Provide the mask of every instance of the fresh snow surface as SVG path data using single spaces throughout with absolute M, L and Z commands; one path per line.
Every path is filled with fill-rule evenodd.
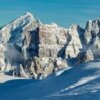
M 0 83 L 4 83 L 10 80 L 23 79 L 25 78 L 20 78 L 12 76 L 4 75 L 5 74 L 0 74 Z
M 67 68 L 59 70 L 60 71 L 55 72 L 55 75 L 58 76 L 62 74 L 63 72 L 68 70 L 72 68 L 71 67 L 67 67 Z
M 43 80 L 39 80 L 23 79 L 16 78 L 9 76 L 4 75 L 0 75 L 0 100 L 100 100 L 100 60 L 95 60 L 95 61 L 83 64 L 79 66 L 77 65 L 76 67 L 76 65 L 72 68 L 63 72 L 62 75 L 59 71 L 55 76 L 55 74 L 50 76 Z

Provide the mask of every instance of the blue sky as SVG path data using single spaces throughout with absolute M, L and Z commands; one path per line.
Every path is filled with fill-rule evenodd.
M 98 16 L 100 19 L 100 0 L 0 0 L 0 26 L 4 25 L 6 24 L 27 12 L 27 11 L 32 13 L 35 17 L 39 19 L 44 23 L 50 23 L 54 22 L 60 25 L 61 26 L 68 27 L 72 24 L 79 24 L 84 27 L 87 20 L 92 19 L 96 19 Z

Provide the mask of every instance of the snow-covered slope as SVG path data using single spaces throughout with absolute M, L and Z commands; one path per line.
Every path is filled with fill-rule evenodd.
M 25 78 L 23 78 L 17 77 L 5 75 L 4 74 L 0 74 L 0 84 L 3 83 L 4 83 L 10 80 L 23 79 Z
M 79 66 L 72 66 L 74 67 L 70 69 L 65 71 L 65 72 L 58 76 L 53 75 L 41 81 L 29 80 L 22 79 L 12 80 L 12 78 L 8 81 L 3 84 L 0 84 L 0 100 L 99 100 L 100 98 L 100 60 L 95 60 L 95 61 L 83 64 Z

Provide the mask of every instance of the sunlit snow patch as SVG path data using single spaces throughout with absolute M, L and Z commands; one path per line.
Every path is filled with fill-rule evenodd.
M 55 73 L 56 76 L 58 76 L 62 74 L 63 72 L 68 70 L 72 68 L 70 67 L 66 67 L 68 68 L 62 69 L 60 70 Z

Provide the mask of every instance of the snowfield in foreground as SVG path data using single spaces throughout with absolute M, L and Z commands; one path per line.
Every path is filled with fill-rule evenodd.
M 15 76 L 10 76 L 2 74 L 0 74 L 0 83 L 4 83 L 11 80 L 23 79 L 25 78 L 13 77 Z
M 95 61 L 83 64 L 79 66 L 75 66 L 72 68 L 63 72 L 60 76 L 59 74 L 60 72 L 56 75 L 49 76 L 49 77 L 45 79 L 40 81 L 41 80 L 35 80 L 25 79 L 15 78 L 10 76 L 0 75 L 0 100 L 100 100 L 100 60 L 97 60 Z

